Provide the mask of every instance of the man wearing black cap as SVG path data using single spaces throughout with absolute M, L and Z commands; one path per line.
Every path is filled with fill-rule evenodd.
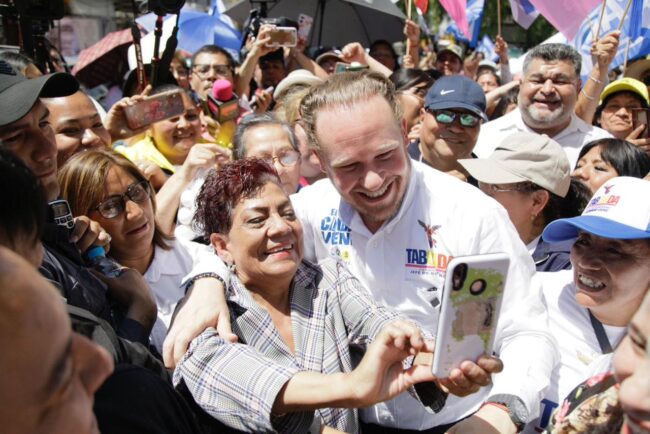
M 118 279 L 113 279 L 108 286 L 94 275 L 85 265 L 82 254 L 92 246 L 106 246 L 110 241 L 110 237 L 99 225 L 85 216 L 77 217 L 71 228 L 61 226 L 54 223 L 54 205 L 49 209 L 50 221 L 46 227 L 42 240 L 46 248 L 41 271 L 46 277 L 57 284 L 69 304 L 85 309 L 112 324 L 120 336 L 147 345 L 149 333 L 156 316 L 155 302 L 145 281 L 135 272 L 126 272 Z M 32 79 L 16 76 L 4 62 L 0 62 L 0 140 L 4 148 L 12 152 L 26 164 L 37 176 L 44 188 L 47 200 L 51 202 L 59 197 L 59 185 L 57 179 L 57 149 L 53 131 L 49 122 L 49 111 L 41 101 L 40 97 L 58 97 L 71 95 L 78 90 L 78 82 L 70 74 L 58 73 Z M 111 299 L 130 300 L 116 309 L 111 308 Z
M 488 121 L 485 113 L 486 101 L 484 94 L 480 86 L 474 81 L 461 75 L 441 77 L 429 90 L 426 96 L 424 106 L 421 110 L 421 126 L 419 140 L 409 145 L 409 153 L 412 158 L 423 162 L 439 170 L 475 184 L 475 181 L 457 161 L 460 159 L 473 157 L 472 151 L 477 141 L 482 121 Z

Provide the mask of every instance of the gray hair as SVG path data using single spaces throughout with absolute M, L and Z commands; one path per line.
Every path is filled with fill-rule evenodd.
M 294 150 L 299 152 L 298 143 L 293 130 L 288 123 L 278 119 L 274 114 L 266 112 L 268 113 L 252 114 L 243 117 L 239 123 L 233 136 L 233 156 L 235 160 L 239 160 L 245 158 L 246 150 L 244 138 L 247 132 L 251 129 L 260 126 L 275 125 L 280 127 L 284 130 L 291 145 Z
M 571 63 L 574 68 L 576 74 L 579 78 L 582 64 L 582 58 L 579 52 L 569 45 L 560 43 L 550 43 L 536 46 L 531 50 L 527 54 L 523 64 L 523 73 L 526 74 L 530 66 L 531 62 L 535 59 L 541 59 L 547 62 L 552 61 L 565 61 Z

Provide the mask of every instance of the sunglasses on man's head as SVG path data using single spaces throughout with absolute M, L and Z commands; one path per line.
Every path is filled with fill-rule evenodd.
M 460 113 L 449 110 L 428 110 L 435 118 L 437 122 L 444 124 L 451 124 L 458 118 L 461 126 L 466 127 L 473 127 L 477 126 L 480 122 L 480 118 L 474 114 L 468 113 Z

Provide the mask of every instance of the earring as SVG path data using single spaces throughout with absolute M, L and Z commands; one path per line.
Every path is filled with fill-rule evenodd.
M 234 263 L 230 263 L 228 264 L 227 265 L 228 269 L 231 274 L 236 274 L 236 267 Z

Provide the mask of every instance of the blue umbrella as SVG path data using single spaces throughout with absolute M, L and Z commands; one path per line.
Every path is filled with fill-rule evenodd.
M 215 44 L 227 50 L 237 59 L 239 55 L 242 37 L 240 32 L 232 26 L 233 25 L 220 15 L 216 7 L 212 8 L 212 13 L 207 13 L 201 12 L 185 7 L 181 11 L 180 16 L 178 38 L 178 48 L 188 51 L 193 53 L 205 44 Z M 156 14 L 150 13 L 136 19 L 136 22 L 142 26 L 150 32 L 154 30 L 156 18 Z M 176 20 L 176 15 L 166 15 L 165 20 Z

